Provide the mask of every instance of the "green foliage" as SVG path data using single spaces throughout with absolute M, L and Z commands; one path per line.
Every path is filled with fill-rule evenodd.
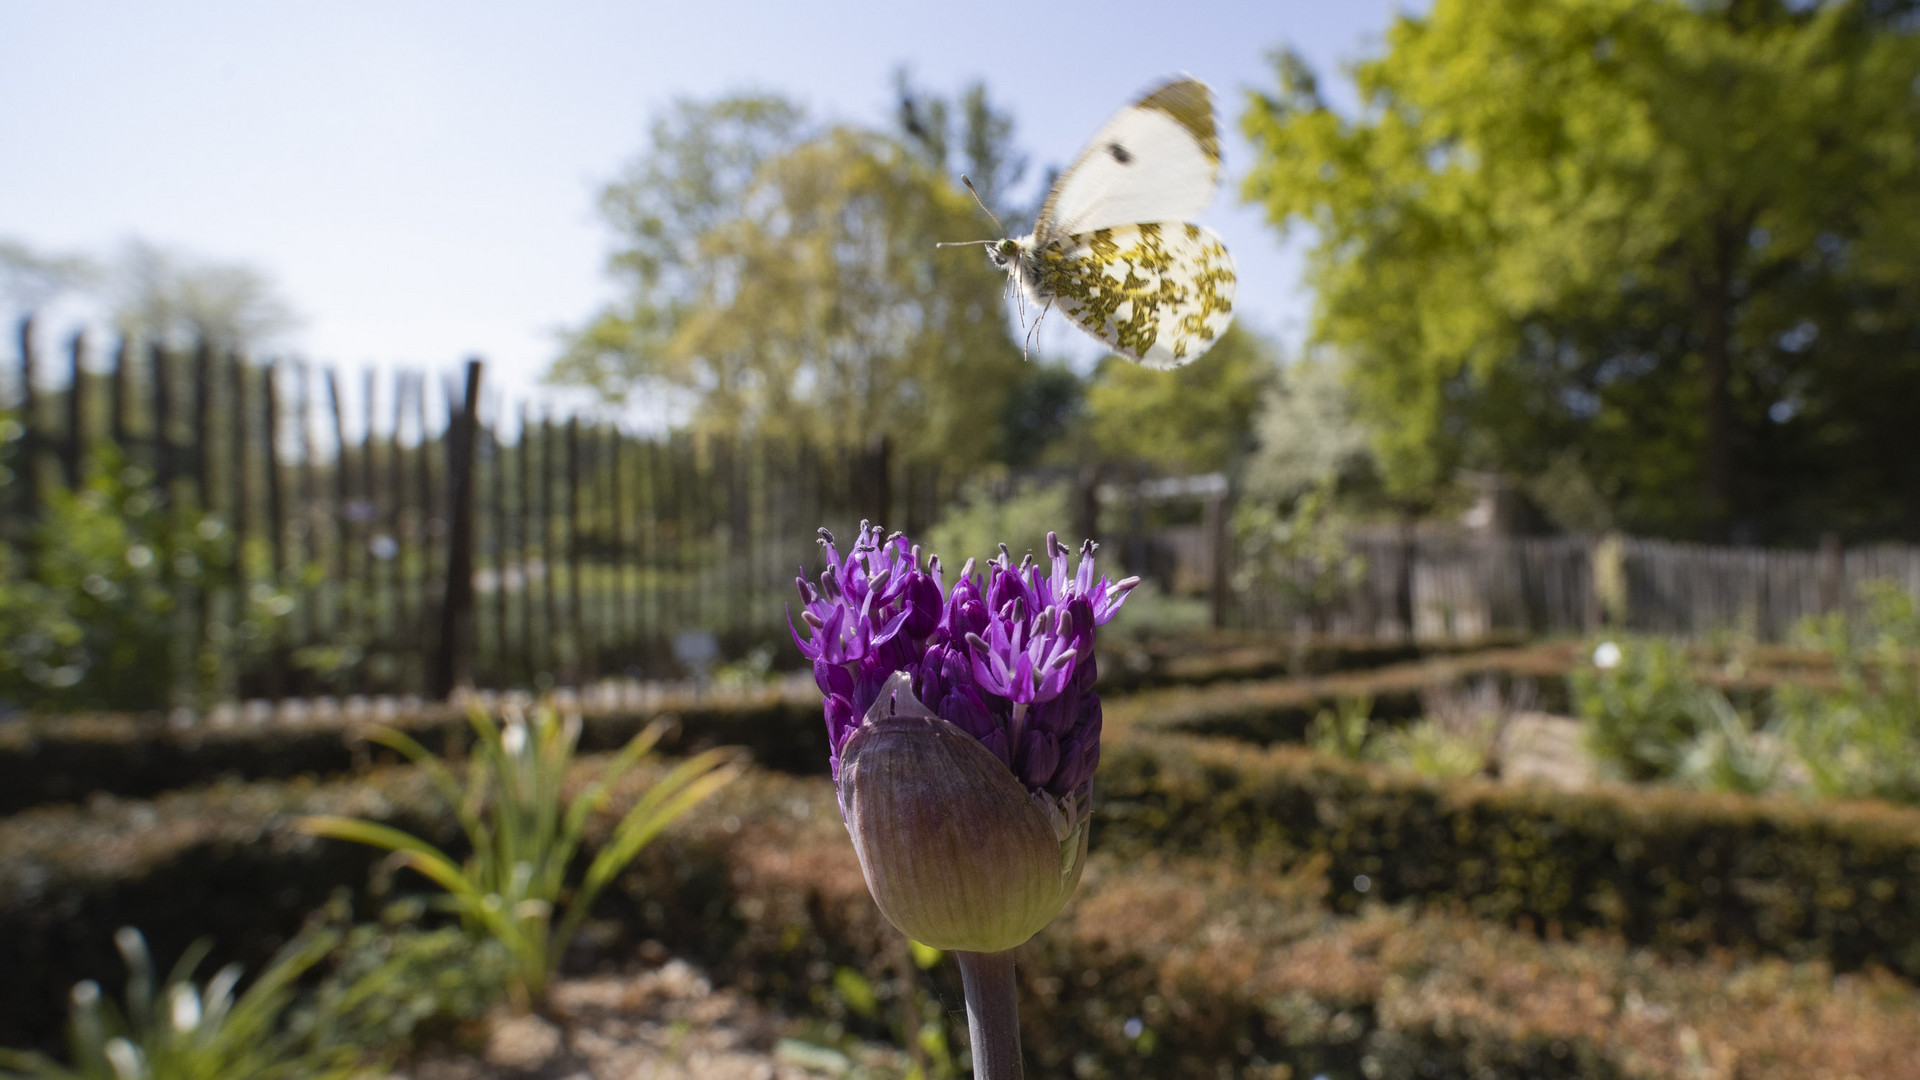
M 1283 505 L 1317 489 L 1329 488 L 1346 495 L 1378 486 L 1368 430 L 1358 413 L 1351 392 L 1346 385 L 1346 367 L 1334 355 L 1305 357 L 1287 366 L 1269 388 L 1256 421 L 1257 450 L 1245 469 L 1245 490 L 1252 498 Z
M 1590 927 L 1681 954 L 1720 945 L 1801 959 L 1824 958 L 1843 970 L 1874 962 L 1909 977 L 1920 971 L 1920 811 L 1883 804 L 1835 804 L 1700 794 L 1674 786 L 1583 791 L 1440 780 L 1336 759 L 1297 747 L 1254 748 L 1222 741 L 1132 738 L 1103 747 L 1097 849 L 1124 861 L 1157 853 L 1217 860 L 1254 853 L 1262 865 L 1324 857 L 1335 908 L 1351 911 L 1361 900 L 1344 885 L 1363 873 L 1371 878 L 1370 900 L 1462 906 L 1477 918 L 1559 926 L 1571 936 Z
M 878 985 L 859 971 L 842 965 L 834 970 L 831 982 L 833 1003 L 838 1014 L 858 1019 L 870 1026 L 883 1027 L 907 1061 L 901 1080 L 953 1080 L 961 1074 L 947 1034 L 948 1014 L 938 995 L 927 989 L 925 974 L 938 967 L 944 953 L 909 939 L 911 965 L 898 965 L 893 977 Z M 833 1024 L 819 1034 L 824 1042 L 850 1044 L 839 1024 Z M 863 1075 L 858 1068 L 852 1075 Z
M 247 264 L 214 261 L 136 239 L 127 241 L 111 264 L 107 289 L 118 330 L 127 336 L 187 349 L 204 344 L 218 350 L 238 350 L 258 346 L 295 325 L 298 320 L 267 274 Z
M 372 1049 L 401 1046 L 425 1032 L 480 1018 L 500 997 L 512 974 L 513 959 L 497 939 L 474 939 L 458 927 L 422 929 L 407 925 L 419 917 L 417 900 L 394 905 L 380 923 L 348 926 L 338 938 L 325 976 L 306 999 L 292 1010 L 291 1027 L 327 1045 L 357 1046 Z
M 1384 731 L 1369 746 L 1368 758 L 1393 767 L 1409 769 L 1423 776 L 1439 779 L 1462 778 L 1484 774 L 1492 758 L 1490 744 L 1483 733 L 1464 734 L 1453 730 L 1434 719 L 1424 717 L 1407 726 Z
M 1005 314 L 1003 278 L 977 250 L 937 250 L 936 242 L 979 237 L 984 221 L 973 199 L 948 178 L 926 142 L 845 126 L 810 126 L 798 108 L 778 98 L 738 97 L 710 103 L 683 102 L 654 126 L 651 146 L 603 196 L 603 210 L 620 239 L 613 266 L 627 294 L 577 333 L 551 375 L 559 381 L 590 385 L 615 400 L 641 386 L 668 387 L 693 396 L 696 426 L 806 438 L 825 445 L 863 445 L 885 436 L 903 458 L 964 465 L 985 461 L 1006 393 L 1024 369 Z M 999 162 L 1006 133 L 988 109 L 972 117 L 967 141 Z
M 1463 465 L 1533 478 L 1552 467 L 1593 487 L 1620 528 L 1688 534 L 1744 522 L 1755 536 L 1916 528 L 1905 403 L 1920 393 L 1920 113 L 1910 88 L 1920 73 L 1920 35 L 1856 2 L 1692 4 L 1668 0 L 1440 0 L 1428 14 L 1397 19 L 1383 53 L 1353 69 L 1362 109 L 1347 115 L 1326 104 L 1311 70 L 1289 52 L 1278 56 L 1274 89 L 1252 96 L 1242 126 L 1259 149 L 1245 188 L 1280 229 L 1311 228 L 1316 340 L 1339 351 L 1390 489 L 1404 494 L 1437 491 Z
M 1603 769 L 1624 779 L 1640 781 L 1671 777 L 1678 772 L 1696 735 L 1720 723 L 1709 702 L 1711 693 L 1695 682 L 1686 653 L 1677 645 L 1662 638 L 1615 641 L 1617 661 L 1608 666 L 1582 666 L 1569 675 L 1570 694 L 1579 715 L 1585 720 L 1585 745 Z
M 1349 550 L 1345 541 L 1348 523 L 1336 509 L 1336 493 L 1330 477 L 1298 497 L 1284 516 L 1269 503 L 1245 502 L 1236 510 L 1233 524 L 1239 556 L 1233 583 L 1242 596 L 1277 597 L 1286 613 L 1306 616 L 1310 625 L 1320 629 L 1325 612 L 1365 579 L 1365 559 Z
M 1371 695 L 1355 695 L 1338 698 L 1335 709 L 1322 709 L 1307 730 L 1307 742 L 1315 751 L 1352 761 L 1362 760 L 1371 734 L 1371 716 L 1373 701 Z
M 930 554 L 938 554 L 950 573 L 957 572 L 970 557 L 983 560 L 997 555 L 1000 543 L 1004 543 L 1017 561 L 1026 552 L 1044 558 L 1046 532 L 1060 528 L 1060 523 L 1071 519 L 1069 488 L 1063 484 L 1044 484 L 1027 481 L 1013 481 L 1003 473 L 988 471 L 965 484 L 958 504 L 944 515 L 927 535 L 926 546 Z M 1069 547 L 1076 546 L 1072 537 L 1062 537 Z
M 1272 345 L 1235 323 L 1201 361 L 1169 372 L 1151 370 L 1117 357 L 1103 359 L 1087 391 L 1088 426 L 1093 444 L 1107 458 L 1120 461 L 1143 460 L 1192 474 L 1233 468 L 1253 447 L 1253 420 L 1278 369 Z
M 1678 771 L 1681 778 L 1702 789 L 1752 795 L 1768 793 L 1781 784 L 1789 763 L 1787 742 L 1780 737 L 1777 723 L 1768 730 L 1758 730 L 1719 693 L 1705 690 L 1702 697 L 1710 724 L 1700 731 L 1681 759 Z
M 1113 638 L 1131 638 L 1139 641 L 1205 630 L 1211 626 L 1211 608 L 1207 598 L 1172 594 L 1150 578 L 1141 582 L 1128 596 L 1127 602 L 1104 631 Z M 1103 663 L 1102 672 L 1108 670 Z
M 1811 643 L 1829 652 L 1835 659 L 1839 687 L 1831 691 L 1791 686 L 1780 688 L 1774 696 L 1780 724 L 1799 756 L 1816 791 L 1832 796 L 1881 798 L 1920 804 L 1920 616 L 1910 595 L 1895 582 L 1882 582 L 1862 590 L 1867 612 L 1862 627 L 1850 627 L 1844 614 L 1812 620 L 1804 631 Z
M 154 494 L 144 468 L 124 465 L 111 445 L 95 446 L 86 486 L 77 492 L 55 487 L 45 492 L 44 513 L 26 544 L 0 547 L 0 702 L 42 711 L 153 709 L 167 705 L 176 693 L 203 703 L 221 691 L 232 660 L 261 657 L 271 645 L 276 628 L 293 609 L 293 598 L 270 580 L 268 552 L 259 544 L 242 553 L 254 584 L 242 593 L 240 569 L 226 525 L 214 515 L 167 508 Z M 203 613 L 215 622 L 203 636 L 180 632 Z M 188 589 L 209 599 L 199 611 L 181 610 Z
M 1076 435 L 1085 410 L 1086 384 L 1069 368 L 1057 364 L 1034 363 L 1008 388 L 998 425 L 993 460 L 1018 469 L 1043 463 L 1050 449 Z
M 1307 728 L 1306 742 L 1315 752 L 1348 761 L 1367 761 L 1407 770 L 1435 779 L 1454 779 L 1485 773 L 1494 759 L 1499 735 L 1507 714 L 1498 697 L 1497 687 L 1489 680 L 1481 685 L 1493 693 L 1476 692 L 1466 697 L 1476 705 L 1489 700 L 1491 707 L 1458 708 L 1452 699 L 1436 707 L 1434 694 L 1428 694 L 1428 712 L 1405 726 L 1392 726 L 1372 720 L 1375 702 L 1371 695 L 1350 695 L 1337 698 L 1335 709 L 1322 709 Z
M 73 989 L 70 1010 L 69 1065 L 39 1055 L 0 1050 L 0 1077 L 40 1080 L 220 1080 L 243 1077 L 264 1080 L 322 1080 L 359 1074 L 363 1053 L 355 1046 L 329 1042 L 291 1029 L 283 1022 L 298 979 L 334 948 L 338 937 L 330 931 L 304 934 L 290 942 L 244 993 L 236 993 L 241 975 L 238 965 L 227 965 L 201 986 L 190 980 L 208 947 L 204 942 L 188 950 L 158 987 L 144 938 L 133 928 L 123 928 L 114 938 L 129 971 L 123 1009 L 103 1000 L 98 983 L 82 982 Z
M 308 817 L 301 824 L 307 832 L 390 849 L 399 864 L 419 872 L 446 891 L 442 906 L 459 914 L 470 933 L 498 941 L 513 959 L 506 990 L 519 1008 L 542 1002 L 549 979 L 600 891 L 673 821 L 735 778 L 743 767 L 730 749 L 718 748 L 696 754 L 671 769 L 626 811 L 579 881 L 570 880 L 569 869 L 590 815 L 607 807 L 615 786 L 658 742 L 669 725 L 658 721 L 629 742 L 585 789 L 569 799 L 564 792 L 581 730 L 578 715 L 562 721 L 552 709 L 540 709 L 530 723 L 516 716 L 500 726 L 478 709 L 468 715 L 477 738 L 463 787 L 446 764 L 405 733 L 386 728 L 372 738 L 406 755 L 426 772 L 457 815 L 473 853 L 463 865 L 422 839 L 381 823 L 335 816 Z

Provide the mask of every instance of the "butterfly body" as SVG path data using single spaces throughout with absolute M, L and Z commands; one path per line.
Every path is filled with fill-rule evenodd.
M 1173 368 L 1192 361 L 1209 349 L 1231 322 L 1235 275 L 1231 257 L 1215 233 L 1189 222 L 1210 203 L 1218 179 L 1219 151 L 1209 91 L 1195 79 L 1178 79 L 1159 87 L 1108 120 L 1046 197 L 1033 234 L 990 243 L 987 253 L 1039 307 L 1058 308 L 1078 326 L 1126 357 L 1154 368 Z

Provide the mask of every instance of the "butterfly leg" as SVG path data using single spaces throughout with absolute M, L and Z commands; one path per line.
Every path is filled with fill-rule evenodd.
M 1049 297 L 1046 304 L 1028 329 L 1023 344 L 1023 360 L 1029 360 L 1032 346 L 1046 317 L 1053 305 L 1053 298 Z

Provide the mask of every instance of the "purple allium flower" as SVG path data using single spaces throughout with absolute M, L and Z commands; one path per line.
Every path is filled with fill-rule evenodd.
M 845 559 L 822 529 L 828 565 L 817 585 L 798 579 L 806 636 L 793 632 L 825 698 L 831 763 L 842 807 L 874 899 L 903 932 L 935 947 L 992 952 L 1016 946 L 1052 918 L 1077 882 L 1085 850 L 1092 775 L 1098 763 L 1101 715 L 1094 647 L 1097 628 L 1110 620 L 1138 579 L 1095 578 L 1094 544 L 1083 544 L 1077 568 L 1055 534 L 1048 534 L 1046 568 L 1027 558 L 1015 565 L 1006 549 L 979 571 L 970 559 L 948 591 L 937 557 L 922 563 L 919 547 L 864 523 Z
M 864 522 L 850 552 L 843 558 L 825 529 L 820 539 L 828 564 L 816 584 L 797 578 L 808 637 L 790 625 L 796 645 L 812 663 L 817 684 L 825 697 L 832 769 L 837 779 L 843 745 L 874 705 L 880 688 L 895 670 L 910 673 L 913 693 L 936 715 L 970 733 L 1010 767 L 1028 788 L 1063 796 L 1087 781 L 1097 764 L 1100 714 L 1094 646 L 1096 629 L 1110 621 L 1139 579 L 1115 582 L 1096 576 L 1093 541 L 1083 544 L 1078 565 L 1069 573 L 1069 552 L 1053 532 L 1047 538 L 1049 565 L 1045 570 L 1029 557 L 1014 565 L 1006 548 L 980 572 L 970 559 L 949 592 L 937 556 L 922 561 L 921 549 L 897 533 L 882 539 L 880 529 Z

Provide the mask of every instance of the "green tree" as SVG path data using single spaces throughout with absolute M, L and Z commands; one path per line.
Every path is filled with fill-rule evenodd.
M 127 241 L 108 268 L 105 285 L 116 327 L 124 335 L 179 348 L 191 348 L 203 342 L 216 349 L 244 351 L 267 342 L 295 326 L 295 316 L 267 274 L 247 264 L 205 259 L 138 240 Z
M 1383 55 L 1354 69 L 1363 109 L 1345 116 L 1323 101 L 1313 73 L 1290 53 L 1277 58 L 1278 90 L 1253 96 L 1243 127 L 1260 149 L 1245 190 L 1282 229 L 1302 223 L 1314 230 L 1315 337 L 1349 358 L 1357 404 L 1371 421 L 1388 485 L 1402 492 L 1436 489 L 1462 464 L 1530 476 L 1577 461 L 1625 527 L 1678 534 L 1784 536 L 1826 529 L 1920 532 L 1920 464 L 1905 446 L 1904 403 L 1920 391 L 1920 40 L 1890 12 L 1859 2 L 1607 0 L 1438 0 L 1429 16 L 1398 19 Z
M 1257 448 L 1246 466 L 1245 491 L 1253 499 L 1269 503 L 1288 503 L 1321 489 L 1344 496 L 1378 488 L 1377 467 L 1371 451 L 1370 432 L 1359 420 L 1345 378 L 1345 369 L 1335 356 L 1305 357 L 1287 366 L 1268 389 L 1254 425 Z
M 602 202 L 625 245 L 613 262 L 629 293 L 577 333 L 551 375 L 558 380 L 590 385 L 615 398 L 641 384 L 664 385 L 693 396 L 695 425 L 861 445 L 886 436 L 901 455 L 964 464 L 990 455 L 1006 387 L 1023 371 L 1001 299 L 1005 281 L 976 252 L 940 251 L 935 242 L 977 236 L 982 218 L 972 199 L 942 173 L 926 149 L 885 134 L 846 126 L 815 129 L 794 106 L 773 98 L 737 98 L 706 105 L 684 104 L 654 127 L 653 145 Z
M 1236 324 L 1201 360 L 1171 372 L 1154 371 L 1112 355 L 1101 361 L 1087 392 L 1087 421 L 1093 446 L 1108 460 L 1142 460 L 1190 473 L 1232 469 L 1254 446 L 1253 426 L 1264 394 L 1279 370 L 1272 346 Z
M 20 241 L 0 238 L 0 304 L 12 309 L 12 314 L 30 314 L 61 293 L 81 290 L 97 280 L 100 269 L 84 257 L 39 251 Z

